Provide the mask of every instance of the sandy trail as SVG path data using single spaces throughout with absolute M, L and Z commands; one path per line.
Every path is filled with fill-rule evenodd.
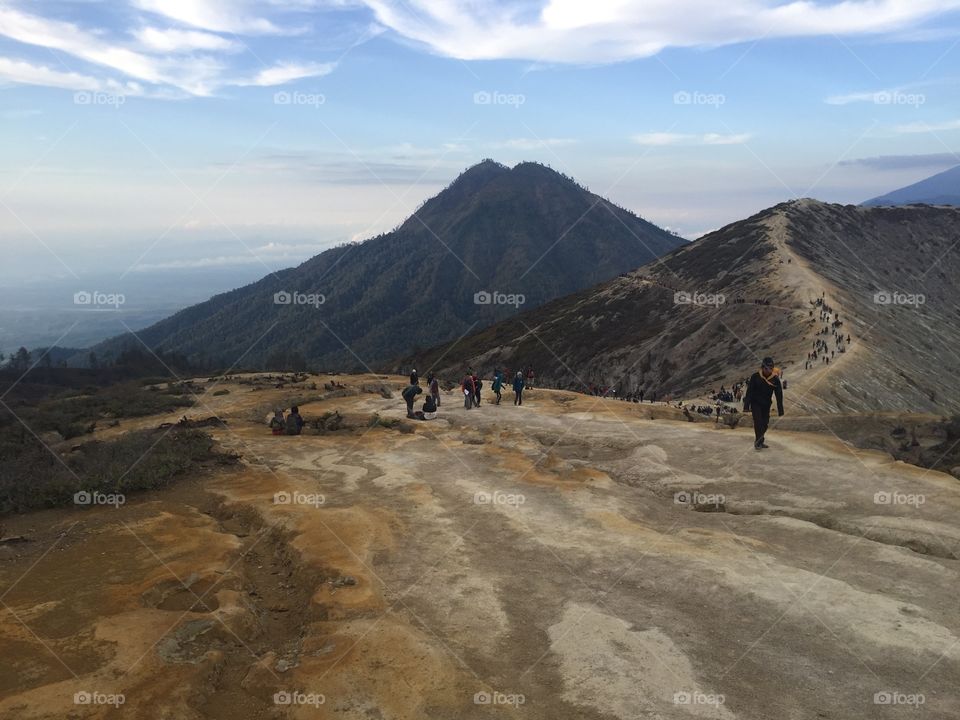
M 370 426 L 370 417 L 401 418 L 403 402 L 368 392 L 303 403 L 306 418 L 343 413 L 345 430 L 293 438 L 270 436 L 254 419 L 291 391 L 257 391 L 228 381 L 229 395 L 205 399 L 188 417 L 222 414 L 229 424 L 215 434 L 222 445 L 244 455 L 243 467 L 133 499 L 120 510 L 54 511 L 16 519 L 38 539 L 0 564 L 0 649 L 10 670 L 0 684 L 0 717 L 302 718 L 838 718 L 917 717 L 916 702 L 928 718 L 960 717 L 960 624 L 957 601 L 960 485 L 952 478 L 848 447 L 830 436 L 772 431 L 768 451 L 754 451 L 749 431 L 648 418 L 671 411 L 552 391 L 531 390 L 523 407 L 485 405 L 468 413 L 448 393 L 437 422 Z M 73 704 L 76 692 L 124 695 L 123 706 Z M 384 381 L 369 377 L 338 377 L 350 389 Z

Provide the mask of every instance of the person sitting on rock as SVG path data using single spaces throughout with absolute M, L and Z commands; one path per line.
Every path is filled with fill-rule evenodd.
M 285 419 L 282 409 L 277 409 L 269 422 L 269 427 L 271 430 L 273 435 L 280 435 L 284 433 L 285 427 Z
M 300 435 L 304 424 L 304 419 L 300 416 L 298 406 L 292 406 L 290 412 L 287 417 L 285 423 L 285 431 L 286 435 Z
M 436 418 L 437 414 L 437 407 L 433 395 L 427 395 L 422 407 L 422 415 L 424 420 L 432 420 Z

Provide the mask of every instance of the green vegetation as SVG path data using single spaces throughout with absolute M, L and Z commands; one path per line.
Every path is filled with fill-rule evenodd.
M 2 435 L 0 442 L 0 514 L 72 504 L 76 493 L 81 492 L 125 495 L 137 490 L 157 489 L 166 486 L 177 477 L 204 464 L 231 462 L 233 457 L 214 451 L 211 436 L 201 430 L 176 428 L 172 430 L 150 430 L 130 432 L 110 442 L 93 441 L 82 444 L 74 451 L 61 455 L 44 446 L 35 436 L 27 434 L 16 437 Z

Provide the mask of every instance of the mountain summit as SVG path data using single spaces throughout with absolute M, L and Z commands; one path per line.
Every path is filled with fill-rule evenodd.
M 546 166 L 526 161 L 510 168 L 488 159 L 468 169 L 393 231 L 360 243 L 332 248 L 294 268 L 272 274 L 255 283 L 188 308 L 136 334 L 149 347 L 181 353 L 207 366 L 230 366 L 242 358 L 244 366 L 268 363 L 275 367 L 369 368 L 417 348 L 450 340 L 531 307 L 617 276 L 685 243 L 680 238 L 607 201 Z M 138 340 L 120 336 L 94 349 L 102 357 Z

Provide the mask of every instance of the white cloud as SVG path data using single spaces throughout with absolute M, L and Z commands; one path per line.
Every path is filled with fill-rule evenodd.
M 895 132 L 902 134 L 916 134 L 921 133 L 960 130 L 960 119 L 936 123 L 916 122 L 901 125 L 896 127 Z
M 728 145 L 743 144 L 749 140 L 751 136 L 747 133 L 722 135 L 724 134 L 709 133 L 700 137 L 700 141 L 704 144 L 709 145 Z
M 144 47 L 160 52 L 181 52 L 197 50 L 233 50 L 239 47 L 238 43 L 212 33 L 193 30 L 163 29 L 152 27 L 144 27 L 134 32 L 135 36 Z
M 245 45 L 240 39 L 223 37 L 207 30 L 176 27 L 163 28 L 143 23 L 144 17 L 137 18 L 140 26 L 115 32 L 24 12 L 0 1 L 0 35 L 24 44 L 57 50 L 94 66 L 109 69 L 126 77 L 121 81 L 97 77 L 97 67 L 84 68 L 84 74 L 74 71 L 63 71 L 14 60 L 7 60 L 6 80 L 69 89 L 111 89 L 115 91 L 160 98 L 213 95 L 225 86 L 273 86 L 330 73 L 335 64 L 293 60 L 268 65 L 254 74 L 237 80 L 238 71 L 232 58 Z M 182 23 L 208 26 L 217 31 L 274 32 L 275 26 L 243 15 L 245 3 L 202 1 L 178 2 L 138 0 L 138 6 L 152 8 Z M 273 0 L 268 8 L 305 8 L 304 0 Z M 216 22 L 221 15 L 233 21 Z
M 496 143 L 494 147 L 509 149 L 529 151 L 552 147 L 568 146 L 576 143 L 576 139 L 566 138 L 518 138 L 514 139 L 510 139 L 500 143 Z
M 667 47 L 714 46 L 767 38 L 888 33 L 910 28 L 960 6 L 960 0 L 847 0 L 830 4 L 801 0 L 783 3 L 778 0 L 618 0 L 548 0 L 539 12 L 533 12 L 523 0 L 480 3 L 470 0 L 363 0 L 373 11 L 378 21 L 404 38 L 423 44 L 435 53 L 462 59 L 525 59 L 549 62 L 612 62 L 650 56 Z
M 72 72 L 64 72 L 46 67 L 8 58 L 0 57 L 0 81 L 61 88 L 71 90 L 97 90 L 101 88 L 101 83 L 96 78 Z
M 635 143 L 648 146 L 691 145 L 727 145 L 742 144 L 748 141 L 751 137 L 748 133 L 734 134 L 719 134 L 715 133 L 697 134 L 692 134 L 661 132 L 653 132 L 635 135 L 632 139 Z
M 301 64 L 288 62 L 278 64 L 260 71 L 252 78 L 235 82 L 236 85 L 272 86 L 284 84 L 292 81 L 309 77 L 317 77 L 329 74 L 335 67 L 335 63 L 311 63 Z
M 246 0 L 134 0 L 134 4 L 139 8 L 194 27 L 212 31 L 247 34 L 272 34 L 281 32 L 279 28 L 268 19 L 256 15 L 253 11 L 253 3 Z

